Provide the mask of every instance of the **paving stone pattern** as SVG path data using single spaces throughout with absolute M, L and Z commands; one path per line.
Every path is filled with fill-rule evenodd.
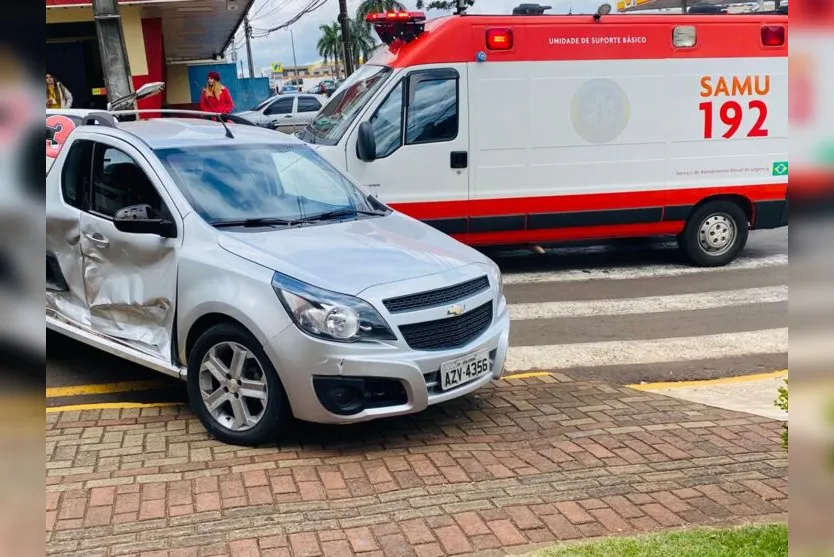
M 550 541 L 647 531 L 664 527 L 766 519 L 787 520 L 787 458 L 779 444 L 780 422 L 596 382 L 580 382 L 559 374 L 549 377 L 502 381 L 464 398 L 414 416 L 343 427 L 296 424 L 292 438 L 267 449 L 231 446 L 212 441 L 187 408 L 116 409 L 46 414 L 46 546 L 48 555 L 209 557 L 222 555 L 275 557 L 496 555 Z

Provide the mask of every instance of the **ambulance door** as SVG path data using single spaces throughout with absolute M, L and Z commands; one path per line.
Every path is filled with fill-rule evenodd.
M 454 64 L 440 67 L 410 69 L 395 78 L 375 106 L 365 113 L 360 124 L 354 128 L 346 145 L 348 172 L 386 203 L 390 203 L 402 212 L 424 221 L 449 234 L 466 233 L 469 168 L 469 152 L 466 64 Z M 358 136 L 372 131 L 376 152 L 362 160 L 357 148 Z M 424 202 L 448 202 L 428 205 Z

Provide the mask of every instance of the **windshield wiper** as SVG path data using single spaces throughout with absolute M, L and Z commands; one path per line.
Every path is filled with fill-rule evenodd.
M 326 212 L 297 219 L 293 222 L 300 223 L 318 221 L 345 216 L 363 215 L 372 216 L 387 216 L 388 212 L 376 211 L 369 211 L 347 208 L 343 208 Z
M 218 228 L 225 227 L 251 227 L 276 226 L 289 226 L 294 224 L 299 221 L 269 217 L 263 217 L 262 218 L 215 220 L 210 222 L 211 225 Z

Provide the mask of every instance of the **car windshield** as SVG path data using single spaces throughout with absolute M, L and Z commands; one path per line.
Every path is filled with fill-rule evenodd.
M 383 66 L 365 65 L 351 75 L 341 86 L 338 91 L 320 111 L 315 118 L 299 136 L 303 140 L 313 143 L 335 144 L 339 141 L 355 117 L 373 96 L 391 73 L 391 69 Z
M 304 220 L 309 221 L 328 214 L 346 217 L 376 212 L 362 192 L 309 147 L 302 145 L 256 145 L 178 148 L 159 149 L 156 153 L 196 211 L 204 220 L 216 226 L 245 220 L 247 225 L 261 221 L 284 221 L 288 224 Z

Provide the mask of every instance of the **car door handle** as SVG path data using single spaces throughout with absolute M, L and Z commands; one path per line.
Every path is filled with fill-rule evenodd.
M 97 232 L 92 234 L 85 234 L 85 236 L 89 241 L 95 245 L 100 248 L 107 248 L 109 245 L 109 240 L 101 235 L 101 234 Z
M 468 155 L 467 151 L 453 151 L 450 155 L 450 167 L 454 169 L 462 169 L 467 168 L 468 164 Z
M 284 118 L 290 118 L 293 116 L 290 114 L 286 115 L 285 114 Z

